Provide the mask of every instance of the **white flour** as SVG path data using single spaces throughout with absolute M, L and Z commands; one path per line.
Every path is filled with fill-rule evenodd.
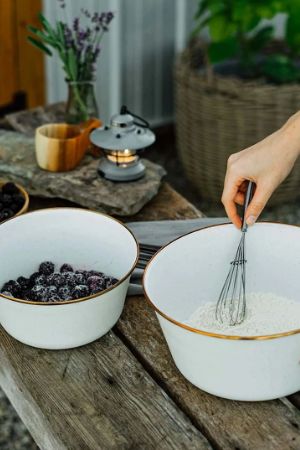
M 199 307 L 190 317 L 186 322 L 187 325 L 202 330 L 228 335 L 251 336 L 256 336 L 274 334 L 290 331 L 296 329 L 300 329 L 300 303 L 271 293 L 249 293 L 247 296 L 247 307 L 246 318 L 240 325 L 232 326 L 221 324 L 215 319 L 215 313 L 216 303 L 207 303 Z

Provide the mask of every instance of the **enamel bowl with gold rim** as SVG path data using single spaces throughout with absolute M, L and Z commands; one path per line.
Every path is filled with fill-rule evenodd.
M 138 245 L 132 233 L 121 223 L 106 215 L 78 208 L 54 208 L 32 212 L 4 222 L 0 227 L 0 285 L 10 279 L 17 279 L 20 275 L 27 276 L 33 273 L 42 261 L 53 261 L 57 266 L 67 262 L 77 269 L 98 270 L 113 276 L 119 280 L 114 286 L 96 294 L 76 300 L 49 303 L 24 301 L 0 295 L 0 323 L 8 333 L 23 343 L 36 347 L 50 349 L 65 349 L 80 346 L 93 341 L 107 333 L 118 320 L 123 308 L 130 277 L 138 258 Z
M 240 232 L 229 223 L 210 227 L 193 232 L 172 242 L 155 255 L 146 268 L 143 283 L 146 296 L 156 313 L 164 335 L 175 363 L 181 373 L 196 386 L 212 394 L 229 399 L 251 401 L 267 400 L 282 397 L 300 390 L 300 328 L 270 335 L 240 336 L 214 333 L 192 328 L 185 324 L 190 316 L 201 304 L 217 300 L 223 283 L 229 269 L 229 263 L 240 238 Z M 300 228 L 295 226 L 271 223 L 259 223 L 248 230 L 246 240 L 247 278 L 247 290 L 251 292 L 260 292 L 271 293 L 300 302 Z

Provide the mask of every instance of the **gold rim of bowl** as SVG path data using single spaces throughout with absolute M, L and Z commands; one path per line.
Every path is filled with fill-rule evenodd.
M 267 340 L 294 335 L 300 333 L 300 329 L 292 330 L 285 332 L 267 335 L 253 336 L 226 335 L 207 331 L 191 327 L 184 323 L 176 320 L 169 316 L 158 308 L 150 298 L 147 292 L 145 284 L 145 280 L 147 272 L 150 266 L 157 256 L 168 247 L 177 241 L 191 234 L 203 231 L 212 228 L 224 226 L 232 226 L 232 223 L 224 223 L 220 224 L 216 224 L 197 229 L 175 239 L 157 251 L 155 255 L 151 258 L 146 267 L 144 271 L 143 278 L 142 282 L 145 296 L 147 301 L 154 310 L 157 313 L 165 319 L 181 328 L 194 333 L 209 337 L 228 340 Z M 275 225 L 283 225 L 289 227 L 299 228 L 299 225 L 294 225 L 286 224 L 279 222 L 264 221 L 258 223 L 263 223 Z
M 122 283 L 129 277 L 135 268 L 138 261 L 139 255 L 139 244 L 136 238 L 131 230 L 123 223 L 119 220 L 114 218 L 107 214 L 96 211 L 91 210 L 87 210 L 83 208 L 65 207 L 58 207 L 54 208 L 46 208 L 26 213 L 26 215 L 39 214 L 40 212 L 58 210 L 74 210 L 85 211 L 86 213 L 97 214 L 108 218 L 118 223 L 130 233 L 134 240 L 136 244 L 136 249 L 137 255 L 132 267 L 117 283 L 110 287 L 98 293 L 88 296 L 77 299 L 69 300 L 65 301 L 47 302 L 42 302 L 26 300 L 16 298 L 7 296 L 0 293 L 0 297 L 4 298 L 8 300 L 23 304 L 41 306 L 52 306 L 67 305 L 81 302 L 101 296 L 109 292 L 120 285 Z M 14 220 L 15 216 L 8 220 L 4 223 Z

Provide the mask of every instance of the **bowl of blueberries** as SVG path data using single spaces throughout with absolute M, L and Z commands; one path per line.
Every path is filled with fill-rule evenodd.
M 9 334 L 24 343 L 35 347 L 49 349 L 64 349 L 77 347 L 96 340 L 110 330 L 120 317 L 123 308 L 131 274 L 135 267 L 138 257 L 138 245 L 134 236 L 128 228 L 120 222 L 104 214 L 78 208 L 51 208 L 28 213 L 2 223 L 0 227 L 0 323 Z
M 13 217 L 18 216 L 26 212 L 27 212 L 29 204 L 29 196 L 25 189 L 21 186 L 12 182 L 7 182 L 0 180 L 0 223 Z

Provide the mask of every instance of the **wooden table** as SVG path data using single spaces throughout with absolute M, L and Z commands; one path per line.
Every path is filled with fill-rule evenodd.
M 280 400 L 258 403 L 233 402 L 214 397 L 196 388 L 183 378 L 172 361 L 155 315 L 143 297 L 132 297 L 127 299 L 125 308 L 120 320 L 113 330 L 101 339 L 84 347 L 67 351 L 48 351 L 35 349 L 17 342 L 0 327 L 0 383 L 39 446 L 43 449 L 59 450 L 104 449 L 234 449 L 273 450 L 300 449 L 300 393 Z M 159 195 L 134 219 L 139 220 L 177 219 L 198 217 L 202 214 L 167 185 L 163 185 Z M 41 202 L 33 202 L 33 208 L 41 207 Z

